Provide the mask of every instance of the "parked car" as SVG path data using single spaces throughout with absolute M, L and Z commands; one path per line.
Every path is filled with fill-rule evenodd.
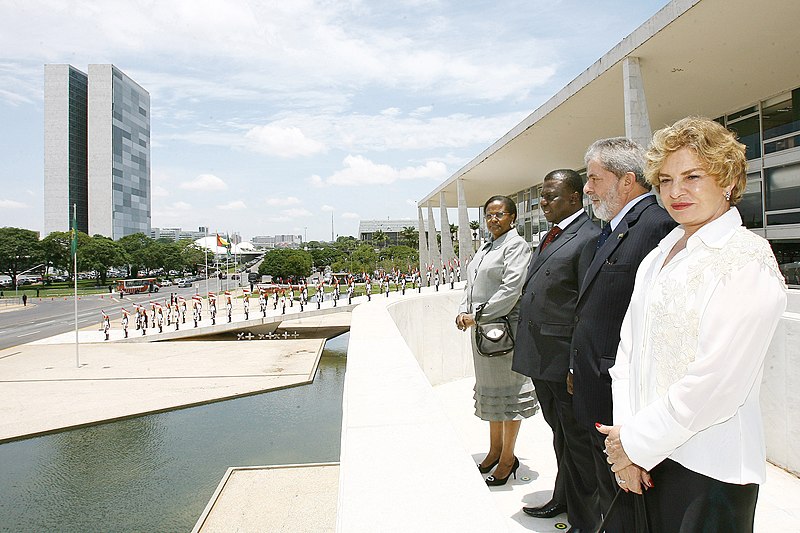
M 177 282 L 177 287 L 180 288 L 190 288 L 194 285 L 193 284 L 192 280 L 187 278 L 188 279 L 182 279 Z
M 170 286 L 174 284 L 169 280 L 166 280 L 166 279 L 161 282 L 160 281 L 160 286 Z

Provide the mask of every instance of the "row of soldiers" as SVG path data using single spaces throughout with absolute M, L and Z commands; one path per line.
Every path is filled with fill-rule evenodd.
M 180 330 L 180 324 L 185 324 L 188 305 L 186 298 L 172 294 L 163 304 L 153 301 L 149 302 L 150 309 L 143 305 L 135 305 L 133 313 L 122 307 L 121 325 L 126 339 L 129 335 L 130 314 L 133 314 L 133 322 L 136 330 L 146 335 L 148 328 L 157 328 L 160 334 L 165 326 L 169 327 L 174 324 L 175 330 Z M 422 285 L 420 271 L 416 270 L 407 276 L 398 269 L 386 272 L 377 277 L 379 289 L 378 293 L 388 297 L 393 283 L 395 292 L 401 292 L 404 296 L 409 276 L 414 287 L 421 292 Z M 287 307 L 293 308 L 295 301 L 294 287 L 290 285 L 288 289 L 268 291 L 257 287 L 252 292 L 258 295 L 260 313 L 265 318 L 271 295 L 273 311 L 281 308 L 281 314 L 285 314 Z M 203 299 L 198 295 L 191 297 L 194 328 L 198 327 L 203 315 Z M 297 287 L 300 312 L 308 305 L 308 284 L 302 279 Z M 213 326 L 216 324 L 217 310 L 217 295 L 211 291 L 208 295 L 208 312 Z M 325 282 L 321 279 L 316 286 L 315 298 L 319 310 L 325 299 Z M 330 298 L 335 308 L 341 297 L 340 281 L 336 277 L 331 284 L 333 288 Z M 230 291 L 224 291 L 225 309 L 228 323 L 232 322 L 233 303 Z M 346 280 L 348 305 L 352 304 L 355 293 L 355 279 L 353 275 L 349 275 Z M 251 291 L 247 288 L 243 288 L 243 309 L 245 320 L 249 320 Z M 437 291 L 442 278 L 437 268 L 435 272 L 429 267 L 427 273 L 427 282 L 430 287 L 432 278 Z M 110 332 L 110 316 L 102 310 L 102 324 L 105 340 L 109 340 Z M 449 281 L 452 289 L 456 280 L 460 281 L 460 265 L 455 269 L 451 266 L 449 270 Z M 369 275 L 365 275 L 365 292 L 369 301 L 373 292 L 373 280 Z

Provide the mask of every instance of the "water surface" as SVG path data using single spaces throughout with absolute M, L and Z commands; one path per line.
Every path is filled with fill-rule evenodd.
M 339 461 L 340 451 L 341 411 L 348 333 L 326 342 L 317 374 L 312 384 L 190 408 L 88 427 L 0 445 L 0 531 L 117 532 L 183 532 L 191 530 L 228 467 L 238 466 Z

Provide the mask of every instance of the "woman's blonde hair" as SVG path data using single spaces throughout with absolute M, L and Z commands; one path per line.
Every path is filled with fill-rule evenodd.
M 740 201 L 745 190 L 747 165 L 745 153 L 745 145 L 737 141 L 737 135 L 718 123 L 707 118 L 694 116 L 682 119 L 667 127 L 655 132 L 650 146 L 646 153 L 645 177 L 654 187 L 659 188 L 659 173 L 667 157 L 673 153 L 685 147 L 691 148 L 700 160 L 706 172 L 715 179 L 718 185 L 723 188 L 733 185 L 731 192 L 730 204 L 734 205 Z

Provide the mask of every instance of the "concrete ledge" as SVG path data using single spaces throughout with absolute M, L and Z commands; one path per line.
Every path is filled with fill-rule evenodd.
M 229 468 L 192 531 L 196 533 L 227 533 L 233 531 L 310 532 L 334 532 L 339 470 L 339 463 L 316 463 L 288 465 Z
M 429 531 L 494 532 L 507 531 L 506 520 L 499 512 L 473 460 L 449 420 L 428 379 L 402 335 L 393 317 L 407 321 L 427 322 L 431 329 L 428 336 L 416 341 L 443 359 L 460 352 L 467 338 L 455 328 L 443 328 L 441 318 L 451 305 L 453 317 L 461 291 L 444 291 L 433 294 L 413 295 L 388 303 L 376 299 L 353 310 L 343 402 L 342 439 L 337 532 L 383 531 L 388 532 Z M 464 373 L 465 364 L 439 365 L 438 382 L 456 378 L 448 373 Z M 428 305 L 439 310 L 429 315 L 423 311 Z M 409 328 L 408 334 L 417 335 L 415 328 Z

